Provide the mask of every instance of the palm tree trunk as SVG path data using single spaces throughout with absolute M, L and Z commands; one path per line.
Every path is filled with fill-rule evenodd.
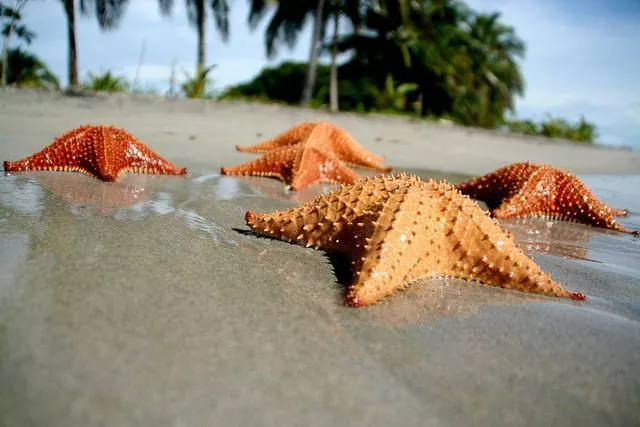
M 8 56 L 9 44 L 13 29 L 13 19 L 9 27 L 6 35 L 3 40 L 2 65 L 2 71 L 1 69 L 2 77 L 1 81 L 0 86 L 6 86 L 8 77 Z
M 197 0 L 197 21 L 198 43 L 197 61 L 196 78 L 204 71 L 205 67 L 205 48 L 206 20 L 205 5 L 204 0 Z
M 76 39 L 75 18 L 75 7 L 74 0 L 63 0 L 68 23 L 68 45 L 69 49 L 68 58 L 68 80 L 69 87 L 74 89 L 78 87 L 78 70 L 77 47 Z
M 334 15 L 334 30 L 332 44 L 331 58 L 330 81 L 330 112 L 337 112 L 339 108 L 338 103 L 338 86 L 337 51 L 338 32 L 339 18 L 339 13 L 336 11 Z
M 323 18 L 323 12 L 325 0 L 318 0 L 315 14 L 314 25 L 309 60 L 305 85 L 303 91 L 301 102 L 301 105 L 305 106 L 309 104 L 311 101 L 315 84 L 317 67 L 318 45 L 321 33 L 321 29 Z

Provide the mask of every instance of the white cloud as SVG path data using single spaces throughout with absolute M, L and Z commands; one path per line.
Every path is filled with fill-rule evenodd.
M 526 83 L 525 97 L 517 101 L 517 110 L 520 115 L 541 119 L 548 112 L 556 116 L 563 116 L 570 120 L 577 120 L 581 114 L 598 125 L 601 135 L 600 142 L 616 145 L 639 145 L 636 137 L 640 132 L 640 122 L 632 107 L 640 93 L 640 56 L 631 52 L 640 45 L 640 34 L 637 30 L 637 19 L 620 13 L 596 13 L 593 8 L 603 8 L 599 3 L 586 1 L 569 12 L 562 7 L 569 9 L 568 3 L 545 0 L 531 0 L 503 1 L 490 4 L 481 0 L 472 0 L 468 3 L 477 10 L 493 11 L 495 7 L 501 11 L 504 22 L 514 27 L 518 35 L 527 43 L 527 53 L 522 68 Z

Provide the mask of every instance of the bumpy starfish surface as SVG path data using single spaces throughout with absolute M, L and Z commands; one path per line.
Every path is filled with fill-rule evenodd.
M 250 228 L 257 232 L 290 242 L 296 241 L 327 250 L 341 252 L 351 257 L 355 279 L 349 287 L 347 302 L 355 307 L 372 304 L 406 286 L 417 279 L 438 276 L 449 276 L 521 291 L 582 300 L 583 295 L 566 291 L 531 260 L 515 243 L 510 234 L 506 232 L 473 201 L 445 182 L 424 181 L 400 173 L 396 176 L 383 176 L 361 179 L 352 184 L 297 207 L 268 214 L 246 212 L 245 219 Z
M 311 132 L 305 140 L 294 145 L 289 145 L 270 150 L 261 158 L 235 167 L 221 168 L 221 175 L 241 175 L 268 176 L 277 178 L 289 185 L 292 190 L 296 191 L 320 182 L 325 182 L 349 184 L 358 179 L 358 175 L 344 164 L 332 151 L 325 148 L 324 143 L 329 137 L 331 133 L 331 128 L 317 125 Z
M 131 134 L 122 129 L 110 126 L 92 125 L 84 125 L 68 132 L 56 138 L 53 143 L 36 153 L 17 162 L 4 161 L 4 170 L 8 172 L 15 171 L 71 171 L 80 172 L 104 181 L 115 181 L 121 173 L 128 172 L 154 174 L 183 175 L 187 173 L 187 168 L 179 168 L 157 154 Z
M 338 158 L 349 165 L 359 167 L 372 169 L 383 172 L 390 172 L 393 168 L 382 165 L 383 157 L 373 153 L 367 150 L 363 147 L 346 131 L 328 122 L 304 122 L 282 133 L 271 139 L 252 146 L 236 146 L 236 150 L 242 152 L 261 153 L 265 153 L 274 149 L 297 144 L 306 140 L 314 130 L 320 127 L 324 127 L 329 129 L 322 145 L 325 149 L 333 151 Z
M 629 211 L 611 208 L 596 198 L 587 186 L 571 172 L 545 165 L 526 162 L 512 164 L 480 177 L 459 184 L 455 187 L 469 197 L 485 202 L 491 211 L 492 217 L 504 219 L 530 217 L 544 217 L 577 222 L 598 227 L 637 234 L 638 231 L 629 231 L 615 220 L 613 216 L 625 216 Z

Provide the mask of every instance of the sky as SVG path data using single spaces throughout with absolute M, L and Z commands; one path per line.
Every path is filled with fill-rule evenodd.
M 526 42 L 527 52 L 521 68 L 527 85 L 524 96 L 516 99 L 516 114 L 518 118 L 540 120 L 549 114 L 576 122 L 583 113 L 586 119 L 596 123 L 600 134 L 598 143 L 640 149 L 640 0 L 467 0 L 467 4 L 477 11 L 501 13 L 503 23 L 514 27 L 517 35 Z M 177 79 L 183 79 L 186 72 L 192 73 L 195 65 L 197 44 L 196 32 L 188 23 L 184 2 L 176 0 L 171 17 L 161 17 L 156 0 L 131 0 L 124 17 L 116 30 L 101 32 L 95 18 L 91 16 L 77 18 L 77 32 L 80 79 L 84 79 L 89 71 L 97 72 L 109 70 L 132 80 L 138 75 L 138 87 L 166 91 L 174 63 Z M 207 29 L 207 64 L 218 64 L 213 74 L 216 90 L 251 79 L 266 65 L 272 66 L 284 60 L 304 61 L 308 58 L 311 35 L 311 21 L 305 28 L 294 48 L 281 47 L 273 59 L 266 59 L 264 33 L 268 16 L 254 32 L 247 26 L 248 0 L 231 0 L 230 39 L 225 44 L 217 34 L 213 19 L 209 19 Z M 39 56 L 65 85 L 67 80 L 67 50 L 66 21 L 61 2 L 57 0 L 30 0 L 23 12 L 25 24 L 38 35 L 29 49 Z

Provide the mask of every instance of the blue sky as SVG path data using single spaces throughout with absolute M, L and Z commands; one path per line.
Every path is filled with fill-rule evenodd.
M 521 67 L 526 81 L 525 97 L 517 99 L 517 116 L 524 118 L 542 119 L 547 112 L 574 121 L 582 114 L 597 124 L 601 135 L 599 143 L 631 146 L 640 150 L 640 10 L 640 0 L 469 0 L 468 4 L 476 10 L 501 12 L 503 22 L 514 27 L 517 33 L 527 44 L 527 55 Z M 144 52 L 139 70 L 139 86 L 166 90 L 174 60 L 179 80 L 184 76 L 182 69 L 193 71 L 196 54 L 196 33 L 188 24 L 184 3 L 177 0 L 172 18 L 161 17 L 155 0 L 132 0 L 118 29 L 101 33 L 93 17 L 78 19 L 78 43 L 80 76 L 82 80 L 88 71 L 110 70 L 133 80 L 143 45 Z M 250 79 L 264 66 L 288 59 L 305 60 L 308 56 L 311 25 L 310 21 L 294 49 L 281 48 L 274 60 L 266 61 L 263 35 L 266 21 L 254 32 L 250 32 L 246 23 L 248 8 L 246 0 L 230 0 L 232 7 L 230 23 L 231 35 L 228 43 L 223 43 L 215 31 L 213 20 L 209 20 L 207 40 L 207 62 L 219 64 L 214 74 L 217 89 Z M 64 12 L 60 0 L 32 0 L 23 12 L 26 24 L 39 35 L 30 48 L 66 83 L 67 44 Z

